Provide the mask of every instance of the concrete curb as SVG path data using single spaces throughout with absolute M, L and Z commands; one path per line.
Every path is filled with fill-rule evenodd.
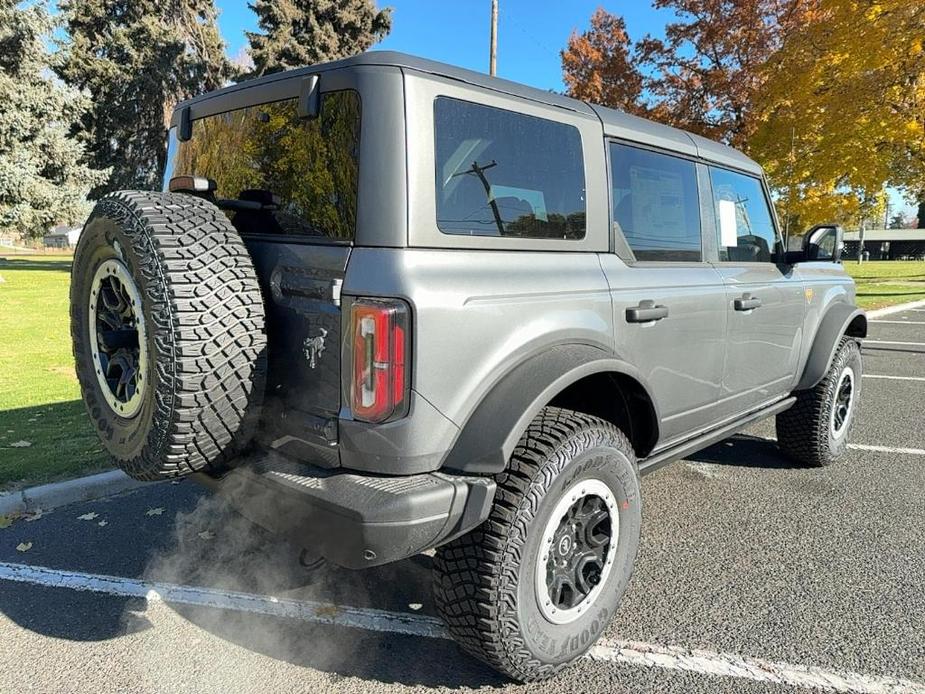
M 884 316 L 905 311 L 911 309 L 921 308 L 925 307 L 925 300 L 915 301 L 896 305 L 867 312 L 867 317 L 875 319 Z
M 69 504 L 96 499 L 131 490 L 148 483 L 132 479 L 120 470 L 115 470 L 70 480 L 37 486 L 14 492 L 0 494 L 0 515 L 33 512 L 39 510 L 45 511 Z

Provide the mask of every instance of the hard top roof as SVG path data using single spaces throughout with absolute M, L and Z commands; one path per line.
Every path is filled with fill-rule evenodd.
M 587 103 L 549 91 L 539 89 L 501 78 L 394 51 L 369 51 L 348 58 L 272 74 L 226 87 L 179 103 L 177 109 L 245 89 L 281 80 L 335 69 L 359 66 L 387 66 L 427 73 L 549 105 L 597 117 L 601 120 L 605 135 L 630 140 L 687 154 L 761 175 L 762 171 L 758 164 L 737 150 L 694 134 L 631 115 L 618 110 Z

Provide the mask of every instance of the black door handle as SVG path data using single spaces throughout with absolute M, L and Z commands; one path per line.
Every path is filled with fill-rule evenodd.
M 641 301 L 637 307 L 626 308 L 626 321 L 632 323 L 642 323 L 656 321 L 668 317 L 669 313 L 668 307 L 661 305 L 655 305 L 655 301 L 650 300 Z
M 756 297 L 753 297 L 747 293 L 740 298 L 734 299 L 734 309 L 737 311 L 749 311 L 761 307 L 762 303 L 760 299 Z

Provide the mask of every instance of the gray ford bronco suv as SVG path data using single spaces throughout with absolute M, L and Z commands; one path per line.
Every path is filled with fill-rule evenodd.
M 343 567 L 363 569 L 433 549 L 435 606 L 463 648 L 518 681 L 548 678 L 590 648 L 614 614 L 631 577 L 641 526 L 640 476 L 731 435 L 757 420 L 775 415 L 781 452 L 803 465 L 828 465 L 844 452 L 861 391 L 860 341 L 868 327 L 840 261 L 841 229 L 819 225 L 787 250 L 760 166 L 732 148 L 610 109 L 402 54 L 375 52 L 248 81 L 180 104 L 172 115 L 163 192 L 119 192 L 100 199 L 84 228 L 75 256 L 71 297 L 74 350 L 84 401 L 102 440 L 118 465 L 135 478 L 152 480 L 196 474 L 254 522 Z

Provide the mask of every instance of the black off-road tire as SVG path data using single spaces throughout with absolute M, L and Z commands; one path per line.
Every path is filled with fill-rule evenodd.
M 571 411 L 550 407 L 543 410 L 531 424 L 512 455 L 508 469 L 497 477 L 498 488 L 491 515 L 479 528 L 437 549 L 434 563 L 434 595 L 437 609 L 455 639 L 466 651 L 514 679 L 522 682 L 548 679 L 586 652 L 596 641 L 612 617 L 629 582 L 639 542 L 641 511 L 638 472 L 633 448 L 622 432 L 605 420 Z M 542 615 L 535 586 L 538 556 L 544 529 L 562 495 L 584 479 L 602 480 L 615 496 L 619 527 L 613 564 L 600 592 L 584 613 L 571 623 L 555 624 Z
M 71 328 L 78 379 L 90 418 L 116 464 L 135 479 L 152 480 L 177 477 L 201 470 L 219 472 L 248 444 L 258 420 L 266 376 L 266 339 L 264 305 L 253 264 L 239 234 L 220 210 L 206 200 L 177 193 L 122 191 L 103 198 L 96 205 L 81 234 L 74 259 L 71 289 Z M 117 414 L 97 376 L 97 363 L 90 335 L 92 282 L 98 268 L 111 259 L 123 263 L 140 294 L 146 339 L 137 338 L 146 345 L 148 377 L 136 411 L 130 418 Z
M 845 451 L 861 393 L 862 361 L 858 341 L 851 337 L 844 337 L 841 341 L 829 369 L 820 383 L 811 389 L 795 393 L 797 400 L 792 407 L 776 416 L 776 428 L 778 444 L 782 451 L 791 458 L 802 465 L 816 467 L 827 466 L 838 460 Z M 832 429 L 833 408 L 836 402 L 837 391 L 843 374 L 849 369 L 852 373 L 853 401 L 849 410 L 847 420 L 837 434 Z

